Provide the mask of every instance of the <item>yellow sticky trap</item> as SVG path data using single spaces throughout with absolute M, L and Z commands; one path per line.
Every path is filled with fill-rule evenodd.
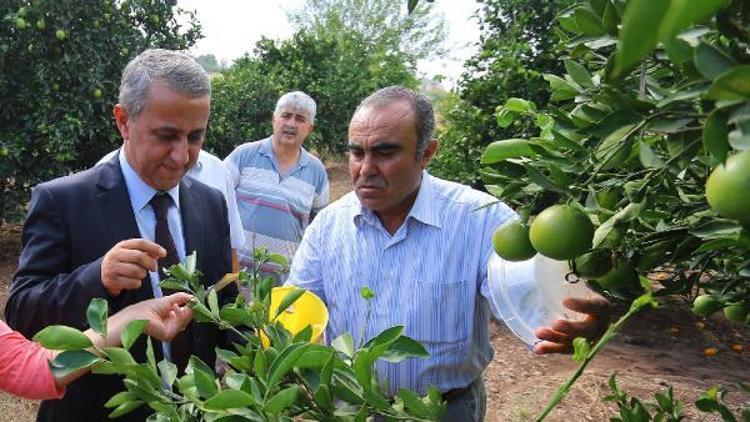
M 329 316 L 327 308 L 322 300 L 310 291 L 305 291 L 294 303 L 278 316 L 277 320 L 294 336 L 310 325 L 312 329 L 312 335 L 309 343 L 316 343 L 320 341 L 321 337 L 327 326 Z M 285 297 L 291 292 L 298 289 L 296 286 L 283 286 L 279 287 L 274 287 L 271 292 L 271 301 L 269 315 L 269 322 L 275 314 L 278 308 Z M 264 348 L 268 347 L 270 341 L 262 331 L 260 334 L 261 342 Z

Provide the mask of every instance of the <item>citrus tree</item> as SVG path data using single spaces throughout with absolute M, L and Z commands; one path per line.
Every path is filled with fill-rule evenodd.
M 176 1 L 125 0 L 60 1 L 44 0 L 5 0 L 0 3 L 0 91 L 3 97 L 0 118 L 0 220 L 20 220 L 29 196 L 29 191 L 36 183 L 88 167 L 121 143 L 112 121 L 112 108 L 115 103 L 122 69 L 130 59 L 148 47 L 187 49 L 200 37 L 200 27 L 192 14 L 176 8 Z
M 308 420 L 331 421 L 363 421 L 375 415 L 388 420 L 434 421 L 439 419 L 446 406 L 439 391 L 432 387 L 423 398 L 409 389 L 401 389 L 394 398 L 386 396 L 373 364 L 380 359 L 396 363 L 408 358 L 422 358 L 428 355 L 424 347 L 414 340 L 403 335 L 404 326 L 391 327 L 369 340 L 356 342 L 350 333 L 332 340 L 330 346 L 310 342 L 314 329 L 309 325 L 293 334 L 276 319 L 295 304 L 306 291 L 299 289 L 287 294 L 274 309 L 270 306 L 274 277 L 260 277 L 257 267 L 270 260 L 285 266 L 284 257 L 259 249 L 255 253 L 256 267 L 249 272 L 229 274 L 207 289 L 200 283 L 201 273 L 195 269 L 196 254 L 167 270 L 171 277 L 161 282 L 163 288 L 190 292 L 196 298 L 191 305 L 197 322 L 213 324 L 232 333 L 237 340 L 231 350 L 217 349 L 217 357 L 227 368 L 223 374 L 216 375 L 213 364 L 192 356 L 183 374 L 170 360 L 156 362 L 151 339 L 147 338 L 147 362 L 136 362 L 129 350 L 142 333 L 147 321 L 133 321 L 121 334 L 122 346 L 93 351 L 91 341 L 81 332 L 71 327 L 51 326 L 37 333 L 34 339 L 49 349 L 64 350 L 49 364 L 53 373 L 61 375 L 87 366 L 98 374 L 118 374 L 123 376 L 124 389 L 104 405 L 112 410 L 110 418 L 122 416 L 142 406 L 148 406 L 156 413 L 148 419 L 155 421 L 291 421 L 296 417 Z M 107 303 L 104 299 L 93 299 L 87 312 L 88 324 L 101 335 L 106 337 Z M 247 300 L 239 293 L 233 302 L 220 307 L 217 292 L 236 281 L 247 288 L 253 299 Z M 375 293 L 363 286 L 362 299 L 368 306 Z

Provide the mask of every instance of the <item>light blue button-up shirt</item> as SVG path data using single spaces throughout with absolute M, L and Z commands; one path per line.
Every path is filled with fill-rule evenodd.
M 328 342 L 349 331 L 357 341 L 365 324 L 366 302 L 360 295 L 360 288 L 368 285 L 375 293 L 370 322 L 364 334 L 365 341 L 387 328 L 396 325 L 405 325 L 405 334 L 421 342 L 431 355 L 425 359 L 408 359 L 398 364 L 379 361 L 376 365 L 380 377 L 388 386 L 388 392 L 394 394 L 403 386 L 424 394 L 431 384 L 443 391 L 464 387 L 479 377 L 492 358 L 489 331 L 491 308 L 487 283 L 487 264 L 492 252 L 491 238 L 495 229 L 516 214 L 502 202 L 477 210 L 497 199 L 489 195 L 459 184 L 438 179 L 424 172 L 418 196 L 404 223 L 393 235 L 389 234 L 372 210 L 363 207 L 353 192 L 325 208 L 309 226 L 293 260 L 288 282 L 313 291 L 327 303 L 330 315 L 326 336 Z
M 155 233 L 156 217 L 150 201 L 158 191 L 144 182 L 130 165 L 127 160 L 125 150 L 121 149 L 119 156 L 119 162 L 122 170 L 132 207 L 141 237 L 155 243 Z M 170 231 L 173 238 L 179 260 L 183 261 L 185 257 L 185 245 L 179 207 L 179 185 L 167 191 L 172 201 L 167 213 L 167 218 Z M 160 280 L 158 271 L 151 271 L 149 275 L 154 296 L 158 298 L 163 296 L 162 291 L 159 285 Z M 165 357 L 170 358 L 171 356 L 168 343 L 163 343 Z

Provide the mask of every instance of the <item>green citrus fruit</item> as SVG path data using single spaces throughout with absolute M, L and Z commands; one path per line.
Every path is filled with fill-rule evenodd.
M 748 308 L 741 304 L 735 304 L 724 307 L 723 311 L 726 318 L 731 321 L 739 323 L 744 323 L 748 315 Z
M 66 33 L 64 30 L 60 29 L 58 29 L 55 33 L 56 38 L 60 41 L 63 41 L 66 37 Z
M 529 241 L 529 228 L 517 220 L 506 223 L 497 228 L 492 237 L 492 241 L 495 252 L 502 258 L 508 261 L 523 261 L 531 258 L 537 253 Z
M 19 30 L 23 30 L 26 28 L 27 24 L 24 18 L 18 17 L 15 21 L 16 26 Z
M 638 284 L 638 275 L 633 267 L 624 259 L 618 259 L 615 263 L 611 270 L 604 275 L 594 280 L 603 288 L 609 290 L 615 290 Z
M 604 275 L 612 269 L 612 254 L 610 250 L 606 249 L 596 249 L 574 258 L 575 272 L 581 277 L 588 279 L 599 277 Z
M 745 194 L 750 190 L 750 150 L 745 150 L 729 157 L 726 162 L 717 166 L 710 175 L 706 183 L 706 197 L 711 208 L 719 214 L 724 217 L 736 220 L 746 225 L 750 224 L 750 195 Z
M 93 96 L 96 98 L 100 98 L 102 96 L 102 92 L 101 89 L 97 88 L 93 90 Z
M 160 21 L 160 19 L 158 15 L 151 15 L 150 18 L 151 23 L 154 25 L 159 25 Z
M 532 245 L 538 252 L 547 257 L 558 260 L 566 260 L 571 259 L 591 249 L 594 230 L 593 226 L 587 215 L 578 209 L 568 205 L 554 205 L 539 213 L 532 223 L 529 234 Z
M 44 20 L 43 19 L 39 19 L 36 23 L 36 26 L 38 29 L 43 31 L 46 27 L 46 24 Z
M 712 314 L 722 308 L 722 303 L 715 298 L 709 295 L 700 295 L 694 300 L 692 309 L 693 313 L 699 316 L 706 317 Z

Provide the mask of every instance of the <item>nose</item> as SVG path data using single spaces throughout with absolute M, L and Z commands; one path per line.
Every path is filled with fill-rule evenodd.
M 186 165 L 189 161 L 188 144 L 187 138 L 185 137 L 174 143 L 170 152 L 170 159 L 176 164 L 182 166 Z
M 359 170 L 360 175 L 366 179 L 372 176 L 377 175 L 379 171 L 378 172 L 377 164 L 373 158 L 371 154 L 365 154 L 365 158 L 361 161 L 360 172 Z

